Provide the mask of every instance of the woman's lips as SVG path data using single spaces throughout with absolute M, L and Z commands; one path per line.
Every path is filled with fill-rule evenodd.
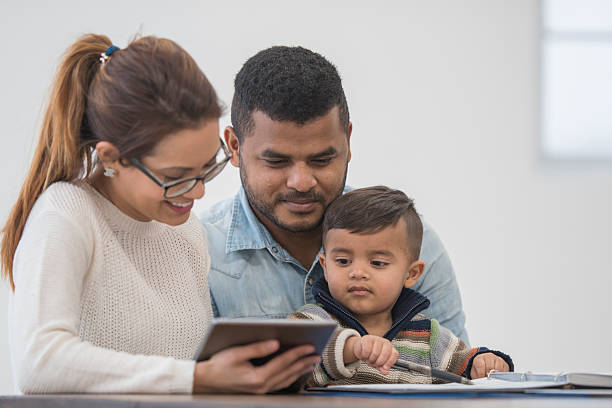
M 186 203 L 178 203 L 178 202 L 173 204 L 171 201 L 165 200 L 166 204 L 175 212 L 179 214 L 184 214 L 189 212 L 193 206 L 194 202 L 195 201 L 193 201 Z

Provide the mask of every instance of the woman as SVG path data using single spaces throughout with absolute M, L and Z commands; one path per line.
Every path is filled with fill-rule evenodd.
M 204 185 L 222 170 L 230 156 L 219 136 L 218 120 L 222 112 L 215 91 L 191 57 L 180 46 L 166 39 L 144 36 L 120 51 L 106 36 L 86 34 L 70 47 L 58 70 L 31 168 L 3 231 L 2 267 L 14 291 L 10 301 L 10 345 L 15 380 L 20 391 L 27 393 L 64 392 L 249 392 L 262 393 L 287 387 L 316 363 L 311 346 L 294 348 L 260 367 L 251 366 L 249 359 L 269 354 L 279 348 L 275 340 L 227 350 L 200 364 L 191 360 L 212 316 L 208 284 L 209 261 L 205 236 L 197 219 L 190 211 L 194 201 L 204 196 Z

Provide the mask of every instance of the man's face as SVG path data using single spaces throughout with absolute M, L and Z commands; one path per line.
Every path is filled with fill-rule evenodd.
M 254 124 L 253 129 L 239 145 L 231 127 L 226 132 L 226 140 L 233 154 L 232 164 L 240 167 L 241 180 L 251 206 L 262 223 L 269 229 L 275 228 L 291 232 L 306 232 L 315 230 L 320 226 L 325 209 L 343 191 L 350 154 L 349 137 L 345 132 L 339 120 L 338 108 L 334 107 L 327 114 L 304 125 L 300 125 L 287 121 L 275 121 L 262 112 L 256 111 L 251 114 Z

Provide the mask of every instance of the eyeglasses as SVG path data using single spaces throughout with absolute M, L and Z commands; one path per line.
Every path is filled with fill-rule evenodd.
M 206 183 L 210 181 L 221 172 L 231 157 L 231 153 L 220 138 L 221 145 L 215 156 L 215 163 L 200 176 L 184 178 L 165 183 L 160 180 L 137 159 L 134 158 L 129 161 L 158 185 L 164 189 L 164 198 L 168 199 L 177 197 L 187 193 L 193 189 L 199 181 Z

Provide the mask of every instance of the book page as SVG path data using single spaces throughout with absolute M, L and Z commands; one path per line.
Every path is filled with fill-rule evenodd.
M 334 385 L 325 387 L 325 390 L 330 391 L 367 392 L 394 393 L 442 393 L 487 392 L 510 392 L 514 391 L 518 392 L 528 389 L 533 389 L 557 387 L 563 386 L 565 383 L 541 381 L 515 382 L 486 378 L 473 380 L 474 385 L 467 385 L 455 383 L 441 384 L 374 384 L 352 385 Z M 322 390 L 320 387 L 315 390 Z

